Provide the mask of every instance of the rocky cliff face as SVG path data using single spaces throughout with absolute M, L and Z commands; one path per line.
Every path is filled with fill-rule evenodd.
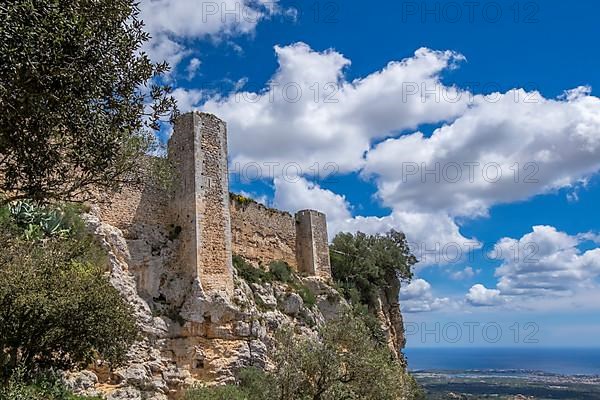
M 100 394 L 111 400 L 123 399 L 140 400 L 164 400 L 176 398 L 184 388 L 198 382 L 223 383 L 232 381 L 237 371 L 248 366 L 269 367 L 268 353 L 274 342 L 273 335 L 283 326 L 291 324 L 300 335 L 316 335 L 316 329 L 327 320 L 335 318 L 349 309 L 349 305 L 331 285 L 318 278 L 301 278 L 302 288 L 310 293 L 308 305 L 295 287 L 281 282 L 261 283 L 249 283 L 236 275 L 233 300 L 218 297 L 204 298 L 195 288 L 198 283 L 186 281 L 174 256 L 178 245 L 176 237 L 170 232 L 151 227 L 139 226 L 137 231 L 125 238 L 120 230 L 100 221 L 95 215 L 85 215 L 85 221 L 108 252 L 110 281 L 131 304 L 142 333 L 140 341 L 131 349 L 127 365 L 111 371 L 99 361 L 84 372 L 67 374 L 66 379 L 76 391 L 88 394 Z M 390 286 L 383 291 L 377 312 L 387 336 L 389 346 L 401 357 L 399 350 L 404 344 L 402 319 L 398 305 L 399 282 L 392 277 Z
M 390 274 L 386 277 L 387 287 L 380 291 L 378 306 L 376 312 L 386 334 L 388 346 L 393 353 L 401 362 L 405 363 L 404 357 L 401 351 L 405 346 L 406 342 L 402 315 L 400 309 L 399 299 L 400 287 L 400 281 L 395 274 Z

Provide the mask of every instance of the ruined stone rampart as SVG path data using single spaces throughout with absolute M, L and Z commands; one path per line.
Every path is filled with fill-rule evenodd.
M 251 201 L 244 202 L 232 197 L 230 201 L 233 252 L 241 256 L 256 265 L 268 265 L 271 261 L 280 260 L 287 262 L 292 268 L 297 269 L 296 252 L 296 226 L 294 217 L 289 213 L 265 207 L 264 205 Z
M 155 227 L 173 240 L 178 239 L 177 262 L 181 270 L 188 275 L 191 281 L 197 281 L 205 295 L 218 292 L 230 297 L 233 289 L 232 253 L 239 254 L 257 266 L 280 260 L 287 262 L 292 268 L 308 275 L 326 278 L 331 278 L 329 258 L 326 219 L 324 214 L 310 210 L 300 211 L 294 216 L 286 212 L 268 208 L 253 201 L 240 201 L 229 196 L 228 177 L 226 124 L 214 115 L 194 112 L 183 115 L 177 120 L 168 148 L 168 156 L 175 168 L 174 189 L 168 191 L 153 183 L 152 177 L 148 176 L 139 188 L 125 188 L 97 206 L 99 217 L 105 222 L 122 230 L 128 239 L 136 239 L 136 233 L 148 226 Z
M 100 195 L 101 202 L 97 204 L 97 212 L 102 221 L 123 231 L 124 235 L 127 239 L 135 238 L 136 234 L 136 229 L 144 225 L 164 226 L 166 230 L 168 226 L 173 223 L 170 208 L 170 197 L 168 193 L 159 186 L 151 183 L 151 179 L 149 176 L 143 185 L 132 187 L 124 187 L 120 192 L 109 195 Z

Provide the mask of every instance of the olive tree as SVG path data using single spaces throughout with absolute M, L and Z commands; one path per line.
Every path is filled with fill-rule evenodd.
M 423 398 L 421 389 L 400 363 L 396 362 L 387 348 L 381 347 L 371 339 L 369 330 L 361 319 L 348 315 L 327 323 L 320 329 L 318 337 L 303 336 L 289 328 L 284 329 L 277 335 L 275 349 L 272 355 L 273 368 L 268 373 L 252 367 L 241 372 L 239 385 L 222 388 L 194 388 L 186 394 L 185 400 L 213 400 L 230 399 L 263 400 L 410 400 Z
M 155 143 L 154 131 L 158 130 L 162 119 L 176 117 L 175 101 L 170 95 L 171 88 L 164 84 L 164 74 L 169 68 L 166 63 L 155 64 L 140 49 L 150 38 L 139 18 L 139 10 L 135 0 L 12 0 L 0 3 L 0 130 L 0 194 L 4 203 L 23 198 L 45 201 L 89 199 L 97 191 L 113 190 L 126 183 L 135 183 L 138 179 L 142 160 Z
M 392 279 L 408 280 L 412 278 L 412 266 L 418 261 L 411 252 L 404 233 L 392 230 L 385 234 L 368 235 L 358 231 L 356 234 L 346 233 L 340 233 L 334 238 L 330 247 L 330 254 L 333 278 L 343 291 L 346 296 L 355 303 L 371 306 L 376 300 L 380 290 L 388 285 Z

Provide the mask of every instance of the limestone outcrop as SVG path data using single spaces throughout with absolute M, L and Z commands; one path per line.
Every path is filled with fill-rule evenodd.
M 141 338 L 130 351 L 127 364 L 111 371 L 99 361 L 84 372 L 67 374 L 65 381 L 77 392 L 89 394 L 102 394 L 108 399 L 141 399 L 162 400 L 176 397 L 184 388 L 199 382 L 214 384 L 230 382 L 241 368 L 251 366 L 269 368 L 269 350 L 273 344 L 273 336 L 282 326 L 292 325 L 299 334 L 315 335 L 318 326 L 348 310 L 349 306 L 339 293 L 326 281 L 317 277 L 299 278 L 311 294 L 311 304 L 306 304 L 301 295 L 287 284 L 281 282 L 261 283 L 249 283 L 234 274 L 235 288 L 231 299 L 215 295 L 206 299 L 203 293 L 194 290 L 194 282 L 187 281 L 187 275 L 181 273 L 175 251 L 179 239 L 169 238 L 167 232 L 161 232 L 149 227 L 140 227 L 135 235 L 127 239 L 119 229 L 103 222 L 94 213 L 83 215 L 88 227 L 98 238 L 108 253 L 109 269 L 108 274 L 111 282 L 131 306 L 142 333 Z
M 94 213 L 83 215 L 88 227 L 98 238 L 108 254 L 109 268 L 107 272 L 112 283 L 131 306 L 141 331 L 141 338 L 130 351 L 127 364 L 113 370 L 99 361 L 85 371 L 67 374 L 65 380 L 76 392 L 88 394 L 99 394 L 111 400 L 131 399 L 162 400 L 177 398 L 183 389 L 199 382 L 214 384 L 230 382 L 235 379 L 236 372 L 245 367 L 269 368 L 269 350 L 273 347 L 275 333 L 284 326 L 291 325 L 302 335 L 315 336 L 317 328 L 326 321 L 335 318 L 349 309 L 349 305 L 327 280 L 317 277 L 298 278 L 311 295 L 310 305 L 290 285 L 281 282 L 249 283 L 234 274 L 234 292 L 231 300 L 217 296 L 206 298 L 193 290 L 195 283 L 186 281 L 186 275 L 179 272 L 175 250 L 179 244 L 177 239 L 169 238 L 166 232 L 140 228 L 135 236 L 127 239 L 119 229 L 103 222 Z M 397 353 L 404 340 L 401 315 L 397 306 L 397 288 L 391 284 L 381 296 L 379 315 L 390 345 Z

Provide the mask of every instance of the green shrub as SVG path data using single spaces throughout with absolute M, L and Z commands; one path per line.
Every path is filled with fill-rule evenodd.
M 380 347 L 387 346 L 387 340 L 385 332 L 378 317 L 372 313 L 370 313 L 366 305 L 360 304 L 353 304 L 352 308 L 354 316 L 361 319 L 366 327 L 369 331 L 371 337 L 376 344 Z
M 412 266 L 418 261 L 411 253 L 404 234 L 391 229 L 386 235 L 369 235 L 359 232 L 354 235 L 350 233 L 340 233 L 334 238 L 330 248 L 330 255 L 333 277 L 337 285 L 342 288 L 342 292 L 346 298 L 354 303 L 358 302 L 370 306 L 375 305 L 381 288 L 386 287 L 388 280 L 398 278 L 407 280 L 412 278 Z
M 299 285 L 295 289 L 298 294 L 302 299 L 305 305 L 309 307 L 312 307 L 316 305 L 316 298 L 314 294 L 307 287 L 303 285 Z
M 132 311 L 106 277 L 107 260 L 105 254 L 92 235 L 83 230 L 83 223 L 75 214 L 61 210 L 44 209 L 43 213 L 55 213 L 61 216 L 61 223 L 68 234 L 58 235 L 42 230 L 44 239 L 27 236 L 31 219 L 23 219 L 20 214 L 11 212 L 9 218 L 5 218 L 0 226 L 0 242 L 4 245 L 0 255 L 0 350 L 0 373 L 5 377 L 11 376 L 17 367 L 22 366 L 29 374 L 50 369 L 66 369 L 86 365 L 97 357 L 116 364 L 123 360 L 130 346 L 137 337 L 137 330 Z
M 187 391 L 184 397 L 184 400 L 247 400 L 249 399 L 246 393 L 238 387 L 233 385 L 225 385 L 227 386 L 211 387 L 196 387 Z
M 313 307 L 316 303 L 316 297 L 302 282 L 287 263 L 283 261 L 275 261 L 269 264 L 269 271 L 267 272 L 250 264 L 242 257 L 238 255 L 234 255 L 232 259 L 233 265 L 237 271 L 239 276 L 247 282 L 260 284 L 277 281 L 288 284 L 291 289 L 300 295 L 304 302 L 308 307 Z M 260 309 L 266 308 L 259 297 L 255 297 L 255 300 Z
M 0 400 L 102 400 L 98 397 L 88 397 L 75 395 L 64 386 L 59 377 L 52 374 L 46 374 L 40 375 L 26 381 L 24 380 L 24 376 L 16 372 L 0 389 Z
M 261 284 L 261 283 L 277 281 L 284 283 L 290 283 L 297 280 L 290 266 L 286 263 L 282 261 L 275 261 L 269 264 L 269 270 L 266 271 L 259 267 L 255 267 L 239 255 L 233 255 L 232 260 L 233 265 L 239 276 L 247 282 Z
M 288 283 L 292 281 L 294 277 L 293 272 L 290 266 L 286 262 L 282 261 L 275 261 L 269 264 L 269 273 L 272 275 L 273 279 L 284 283 Z
M 232 259 L 232 263 L 238 274 L 238 275 L 248 283 L 256 283 L 258 284 L 271 281 L 271 275 L 259 268 L 254 267 L 253 265 L 249 263 L 242 257 L 238 255 L 233 255 Z
M 243 195 L 230 192 L 230 199 L 243 206 L 248 206 L 246 205 L 257 203 L 256 201 Z

